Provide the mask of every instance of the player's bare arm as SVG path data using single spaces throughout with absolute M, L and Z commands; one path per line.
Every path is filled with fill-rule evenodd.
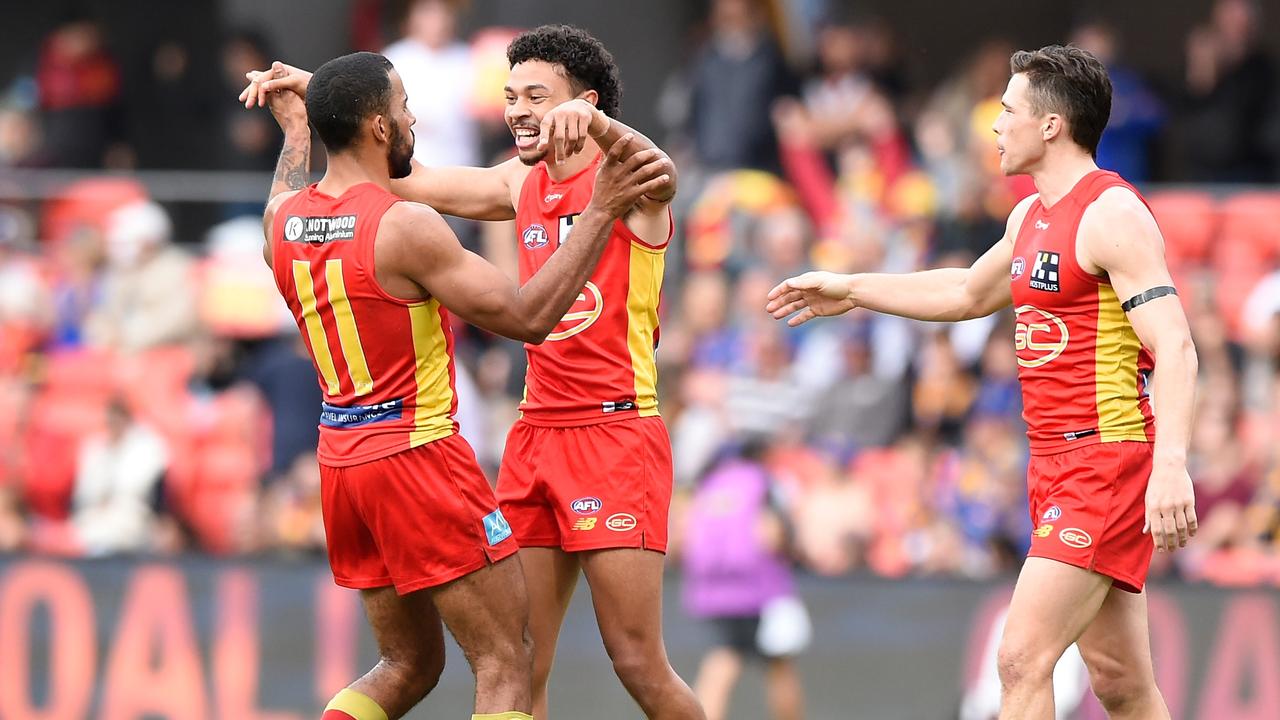
M 815 318 L 842 314 L 858 307 L 878 312 L 925 321 L 959 321 L 988 315 L 1011 304 L 1009 273 L 1015 239 L 1034 195 L 1020 202 L 1011 213 L 1003 237 L 968 268 L 941 268 L 905 274 L 864 273 L 844 275 L 827 272 L 810 272 L 783 281 L 770 292 L 766 310 L 778 319 L 788 318 L 788 326 L 797 326 Z
M 400 197 L 429 205 L 441 213 L 476 220 L 507 220 L 515 217 L 514 198 L 528 170 L 516 158 L 488 168 L 458 167 L 429 168 L 414 160 L 412 173 L 408 177 L 392 181 L 392 191 Z M 274 96 L 291 94 L 304 100 L 312 72 L 276 60 L 270 70 L 248 72 L 246 76 L 248 83 L 238 98 L 247 107 L 270 105 Z M 286 148 L 293 146 L 310 155 L 310 135 L 306 125 L 305 105 L 300 102 L 302 113 L 302 128 L 281 126 L 286 135 Z
M 655 245 L 664 244 L 670 235 L 671 221 L 668 206 L 675 197 L 677 186 L 677 174 L 675 166 L 665 152 L 645 136 L 616 119 L 611 118 L 593 104 L 582 98 L 577 98 L 554 108 L 544 116 L 540 126 L 539 149 L 551 148 L 550 161 L 560 162 L 582 151 L 590 140 L 606 153 L 622 136 L 633 135 L 633 152 L 652 149 L 660 153 L 671 182 L 656 192 L 644 195 L 626 215 L 623 222 L 641 239 Z
M 1192 422 L 1198 361 L 1184 310 L 1176 295 L 1164 257 L 1164 243 L 1159 229 L 1149 210 L 1132 192 L 1121 187 L 1106 190 L 1084 213 L 1080 227 L 1078 256 L 1083 270 L 1106 274 L 1140 341 L 1153 353 L 1155 364 L 1152 381 L 1153 409 L 1157 417 L 1152 472 L 1146 495 L 1146 526 L 1158 551 L 1171 551 L 1183 546 L 1197 529 L 1193 486 L 1185 465 Z
M 307 185 L 310 175 L 310 132 L 303 95 L 286 91 L 261 94 L 260 102 L 266 105 L 285 134 L 285 141 L 279 157 L 269 194 L 269 200 L 273 200 L 283 192 L 300 190 Z M 277 62 L 261 75 L 284 77 L 289 71 L 285 65 Z
M 384 216 L 377 246 L 379 275 L 385 268 L 390 276 L 405 278 L 465 320 L 492 332 L 535 344 L 542 342 L 566 313 L 589 278 L 610 236 L 612 225 L 641 194 L 661 188 L 669 180 L 658 155 L 650 151 L 633 152 L 626 160 L 622 160 L 631 139 L 625 137 L 607 155 L 597 176 L 594 197 L 575 224 L 574 233 L 523 287 L 516 286 L 504 273 L 479 256 L 462 248 L 439 214 L 425 205 L 401 202 Z

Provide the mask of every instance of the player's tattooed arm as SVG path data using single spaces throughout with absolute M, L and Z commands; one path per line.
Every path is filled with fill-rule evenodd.
M 310 137 L 308 132 L 286 133 L 285 142 L 278 160 L 269 195 L 269 200 L 284 192 L 303 189 L 309 182 Z
M 277 165 L 269 195 L 269 201 L 283 192 L 301 189 L 307 185 L 310 175 L 311 138 L 304 98 L 310 73 L 276 61 L 269 70 L 247 72 L 248 85 L 238 98 L 248 107 L 266 105 L 285 134 L 285 140 Z

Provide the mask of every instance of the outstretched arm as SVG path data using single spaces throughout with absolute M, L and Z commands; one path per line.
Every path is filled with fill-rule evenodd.
M 429 168 L 415 161 L 410 176 L 392 182 L 392 191 L 400 197 L 429 205 L 441 213 L 477 220 L 507 220 L 515 217 L 510 188 L 514 181 L 523 178 L 527 171 L 515 159 L 489 168 L 457 167 Z M 286 148 L 301 149 L 305 157 L 310 152 L 310 136 L 303 102 L 312 73 L 276 60 L 270 70 L 246 73 L 248 84 L 239 97 L 246 107 L 270 105 L 276 96 L 296 95 L 301 112 L 301 126 L 280 124 L 286 135 Z
M 595 196 L 576 222 L 571 236 L 524 286 L 518 288 L 504 273 L 480 257 L 462 248 L 438 214 L 424 205 L 401 203 L 385 216 L 379 235 L 379 266 L 409 279 L 465 320 L 492 332 L 534 344 L 542 342 L 569 309 L 595 268 L 610 235 L 613 224 L 641 193 L 659 189 L 669 180 L 653 150 L 634 153 L 625 161 L 619 159 L 630 140 L 625 138 L 608 155 L 598 175 Z
M 783 281 L 770 292 L 766 310 L 779 320 L 795 313 L 787 322 L 792 326 L 797 326 L 814 318 L 842 314 L 857 307 L 913 319 L 931 321 L 957 321 L 988 315 L 1011 303 L 1008 275 L 1012 259 L 1014 241 L 1032 199 L 1028 198 L 1015 207 L 1008 220 L 1005 235 L 969 268 L 943 268 L 904 274 L 869 273 L 842 275 L 826 272 L 811 272 Z
M 1174 551 L 1196 533 L 1198 523 L 1194 506 L 1194 489 L 1185 464 L 1191 432 L 1198 361 L 1184 310 L 1176 295 L 1164 257 L 1164 243 L 1159 228 L 1147 207 L 1129 189 L 1113 188 L 1104 192 L 1086 211 L 1080 224 L 1082 264 L 1090 263 L 1105 272 L 1139 340 L 1154 355 L 1155 367 L 1151 381 L 1152 405 L 1157 420 L 1152 472 L 1146 494 L 1146 526 L 1158 551 Z

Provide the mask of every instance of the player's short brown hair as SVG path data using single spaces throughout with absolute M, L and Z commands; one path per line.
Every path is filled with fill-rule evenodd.
M 1029 96 L 1033 111 L 1039 114 L 1058 113 L 1066 119 L 1072 141 L 1096 156 L 1097 148 L 1111 112 L 1112 85 L 1105 66 L 1094 55 L 1078 47 L 1051 45 L 1032 51 L 1018 51 L 1011 56 L 1010 65 L 1012 74 L 1025 74 L 1029 82 Z

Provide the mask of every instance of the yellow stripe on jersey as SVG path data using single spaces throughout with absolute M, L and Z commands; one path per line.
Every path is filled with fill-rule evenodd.
M 414 428 L 410 433 L 410 448 L 417 447 L 452 434 L 452 421 L 450 416 L 453 400 L 449 369 L 450 360 L 438 301 L 434 299 L 427 302 L 409 306 L 415 359 L 416 398 L 414 420 Z
M 654 337 L 658 323 L 658 305 L 665 264 L 664 250 L 656 250 L 631 242 L 629 294 L 627 300 L 628 333 L 627 340 L 634 377 L 635 398 L 640 417 L 659 415 L 657 399 L 657 372 L 654 347 Z
M 1099 421 L 1099 434 L 1102 442 L 1115 442 L 1127 440 L 1147 441 L 1144 418 L 1138 403 L 1138 360 L 1141 344 L 1121 307 L 1113 288 L 1108 285 L 1098 285 L 1097 329 L 1095 344 L 1095 363 L 1096 403 Z
M 292 260 L 292 267 L 295 289 L 302 306 L 302 314 L 314 360 L 327 386 L 327 391 L 330 396 L 338 396 L 341 391 L 338 377 L 329 348 L 327 336 L 318 309 L 309 262 L 305 260 Z
M 368 368 L 356 323 L 346 291 L 343 276 L 341 259 L 328 259 L 325 268 L 328 287 L 328 298 L 334 314 L 342 352 L 354 385 L 354 396 L 363 396 L 372 392 L 374 383 Z

